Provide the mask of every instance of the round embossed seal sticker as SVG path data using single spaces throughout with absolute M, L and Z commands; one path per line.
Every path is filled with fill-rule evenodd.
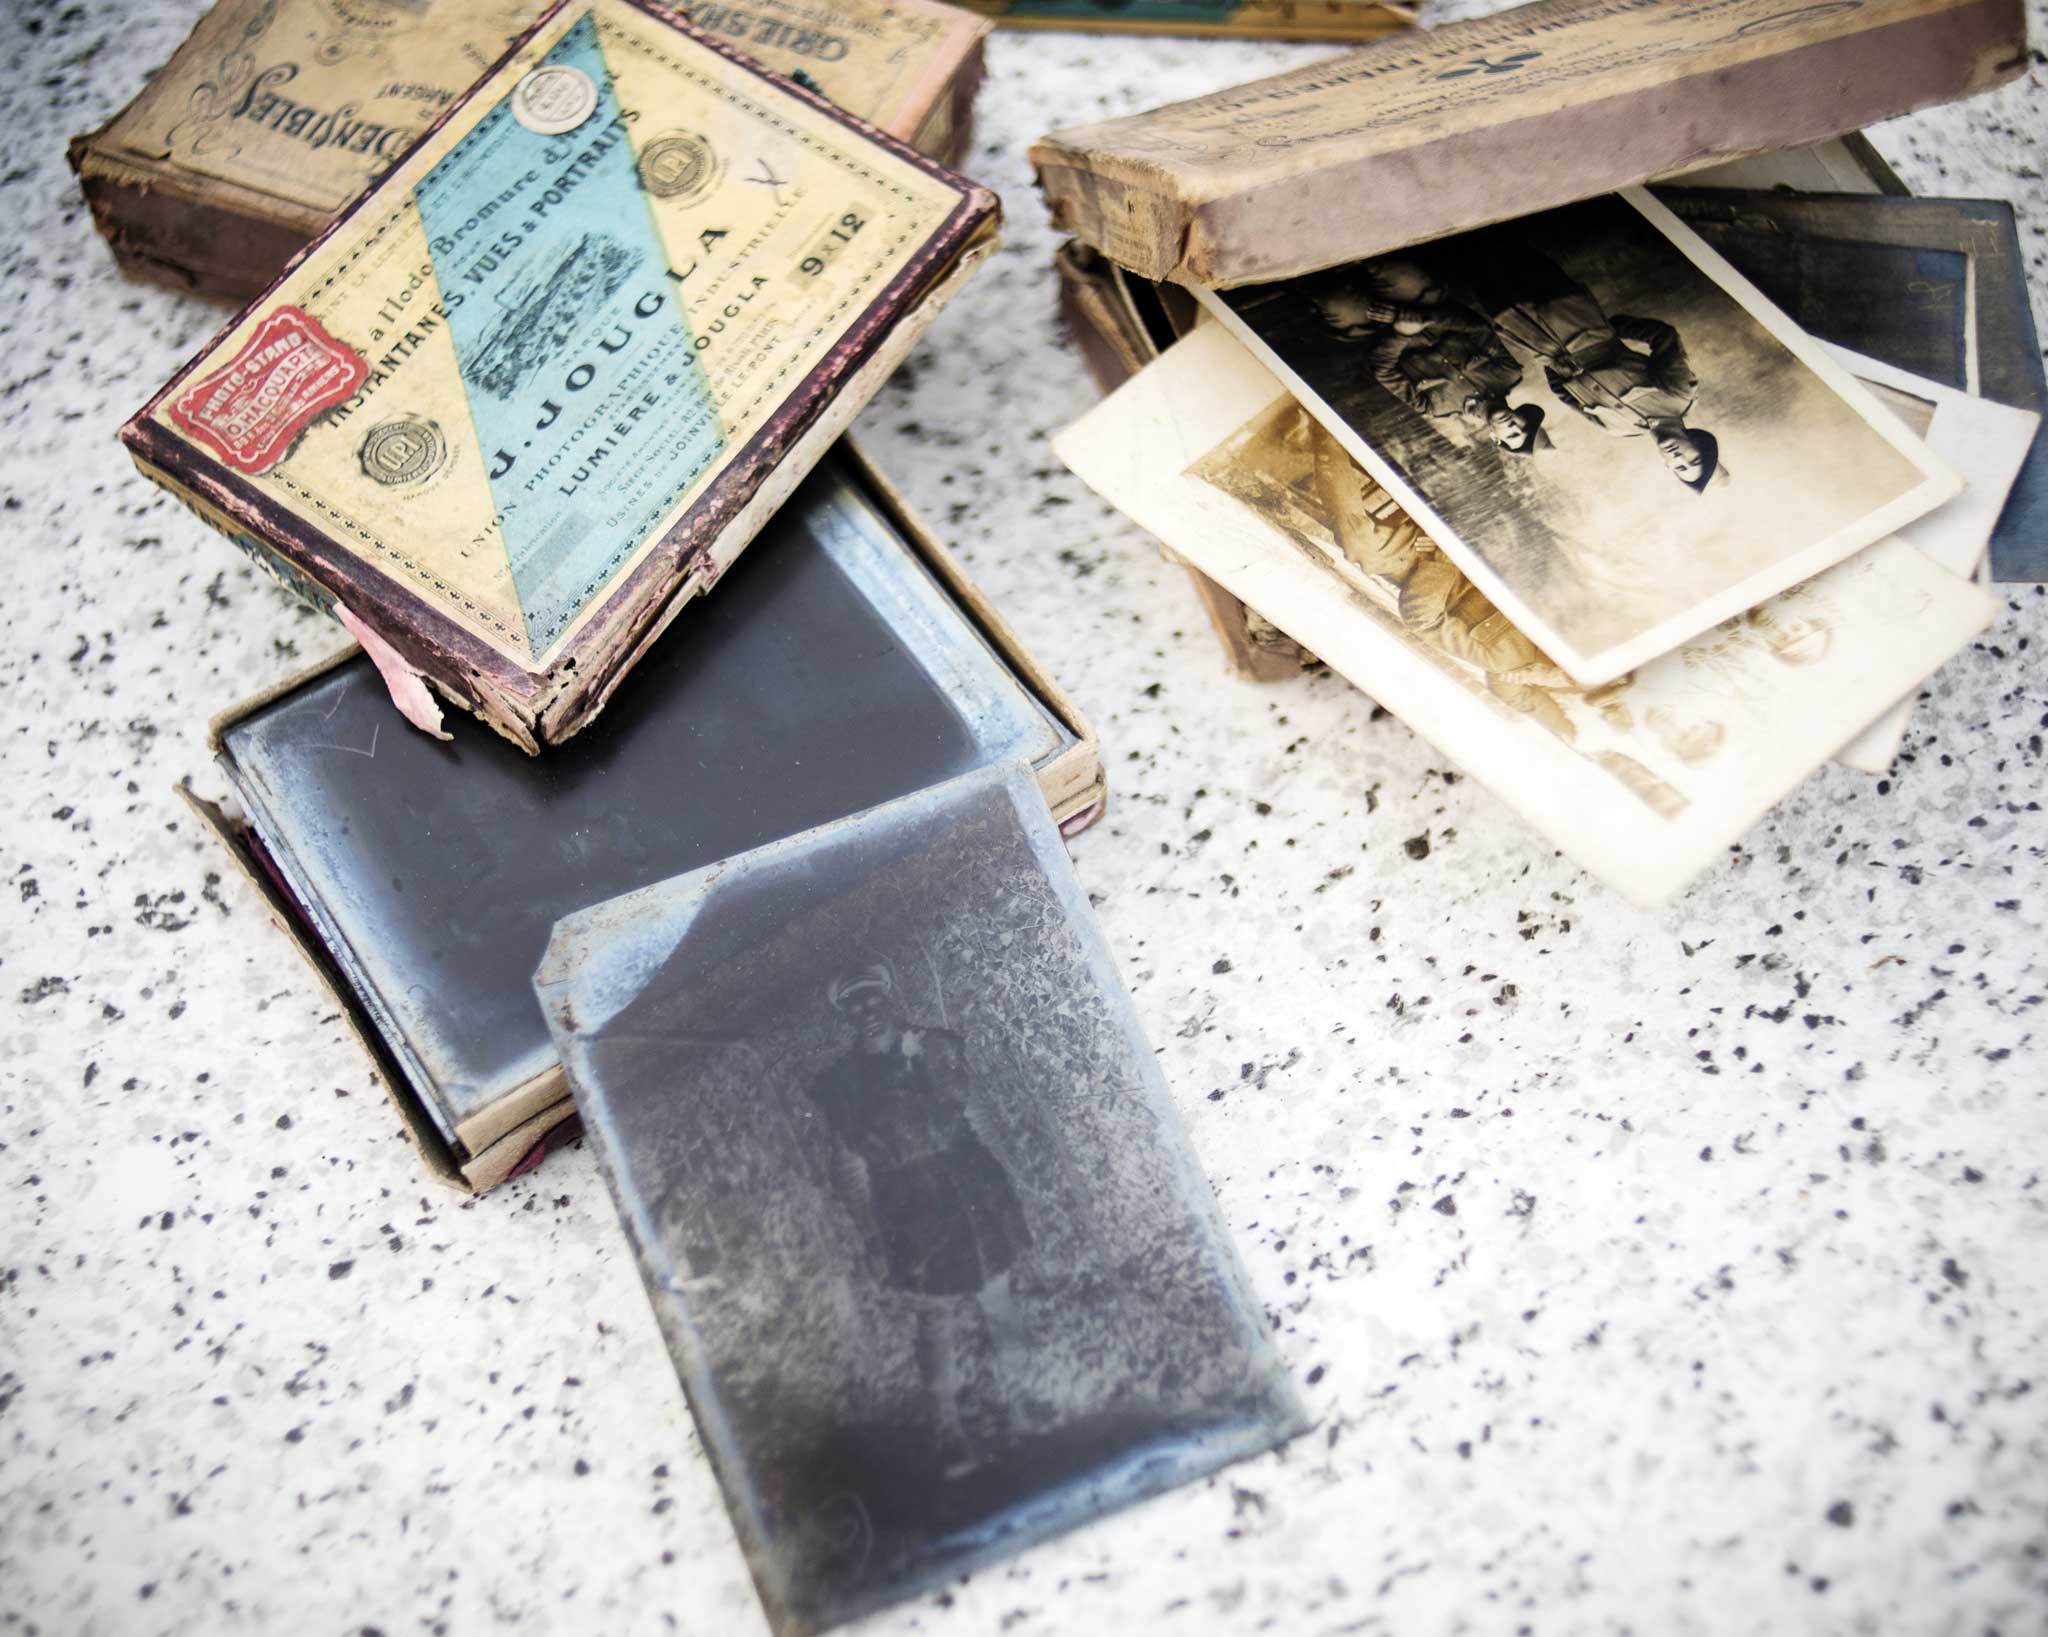
M 707 138 L 691 132 L 679 131 L 664 133 L 650 141 L 640 155 L 637 168 L 643 188 L 653 196 L 683 204 L 690 204 L 710 191 L 717 181 L 718 166 L 715 153 Z
M 587 72 L 570 64 L 544 64 L 521 78 L 510 99 L 513 115 L 523 127 L 542 135 L 558 135 L 576 129 L 594 112 L 599 98 L 596 84 Z
M 374 426 L 359 446 L 358 457 L 362 472 L 380 484 L 393 487 L 421 482 L 439 470 L 447 458 L 446 440 L 435 422 L 407 415 Z

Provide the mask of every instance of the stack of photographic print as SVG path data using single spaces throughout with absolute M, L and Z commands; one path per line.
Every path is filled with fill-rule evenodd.
M 1634 190 L 1275 284 L 1197 293 L 1217 322 L 1195 330 L 1055 442 L 1066 463 L 1109 501 L 1433 741 L 1593 873 L 1636 898 L 1662 900 L 1709 865 L 1780 797 L 1832 756 L 1856 767 L 1887 766 L 1905 726 L 1898 704 L 1990 622 L 1997 605 L 1969 583 L 2033 441 L 2038 419 L 1875 361 L 1834 356 L 1649 195 Z

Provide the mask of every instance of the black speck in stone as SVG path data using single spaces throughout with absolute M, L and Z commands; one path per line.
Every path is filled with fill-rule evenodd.
M 1838 1500 L 1828 1510 L 1826 1516 L 1828 1521 L 1838 1527 L 1849 1528 L 1854 1522 L 1854 1511 L 1852 1506 L 1847 1500 Z
M 292 1121 L 289 1114 L 279 1116 L 274 1127 L 279 1130 L 289 1130 L 292 1126 Z
M 328 1277 L 332 1280 L 338 1280 L 346 1277 L 351 1272 L 354 1265 L 353 1259 L 345 1259 L 331 1264 L 328 1270 Z
M 1455 1216 L 1457 1212 L 1454 1196 L 1447 1194 L 1435 1202 L 1431 1207 L 1435 1212 L 1448 1217 Z
M 1429 856 L 1431 848 L 1428 832 L 1407 839 L 1403 844 L 1406 852 L 1412 859 L 1421 860 Z
M 1959 1288 L 1967 1287 L 1969 1274 L 1962 1270 L 1953 1258 L 1944 1258 L 1941 1264 L 1942 1275 L 1951 1284 Z
M 1212 973 L 1218 975 L 1229 973 L 1233 969 L 1230 960 L 1226 957 L 1216 959 L 1212 966 Z

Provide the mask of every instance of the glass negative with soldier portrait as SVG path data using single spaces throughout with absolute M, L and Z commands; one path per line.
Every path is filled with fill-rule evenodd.
M 1779 798 L 1983 629 L 1997 605 L 1902 541 L 1891 538 L 1608 682 L 1586 688 L 1557 666 L 1239 342 L 1214 324 L 1196 331 L 1055 440 L 1056 452 L 1096 491 L 1372 697 L 1490 788 L 1588 871 L 1640 901 L 1661 901 L 1706 867 Z
M 1631 191 L 1276 284 L 1199 294 L 1486 597 L 1579 685 L 1600 685 L 1839 561 L 1949 498 L 1959 481 L 1805 336 L 1660 205 Z
M 982 771 L 578 914 L 561 923 L 534 983 L 612 1187 L 771 1624 L 781 1634 L 814 1631 L 927 1588 L 982 1561 L 1286 1439 L 1306 1424 L 1187 1149 L 1161 1078 L 1028 769 Z

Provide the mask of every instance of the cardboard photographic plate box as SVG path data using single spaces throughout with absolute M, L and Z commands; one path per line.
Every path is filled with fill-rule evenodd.
M 211 724 L 211 745 L 225 760 L 243 812 L 179 791 L 230 850 L 280 926 L 330 989 L 431 1172 L 455 1188 L 478 1192 L 536 1161 L 574 1113 L 528 982 L 557 915 L 1004 759 L 1028 761 L 1053 822 L 1074 835 L 1102 812 L 1106 791 L 1093 728 L 881 474 L 850 441 L 824 462 L 736 573 L 725 603 L 709 605 L 703 642 L 662 644 L 645 680 L 587 739 L 535 760 L 466 721 L 448 745 L 415 733 L 392 710 L 360 652 L 351 648 L 226 711 Z M 360 900 L 337 909 L 336 870 L 364 880 Z M 264 731 L 297 736 L 300 761 L 256 743 Z
M 121 430 L 143 473 L 373 648 L 429 721 L 442 699 L 472 712 L 531 753 L 585 728 L 676 613 L 716 582 L 993 248 L 1000 218 L 995 196 L 736 53 L 651 0 L 563 0 L 395 166 Z
M 1030 152 L 1056 225 L 1143 276 L 1220 289 L 1289 278 L 1757 152 L 1820 142 L 1886 118 L 1995 87 L 2024 73 L 2029 61 L 2022 0 L 1851 0 L 1840 4 L 1788 5 L 1782 0 L 1542 1 L 1377 41 L 1342 56 L 1148 112 L 1049 133 Z
M 1381 3 L 1377 0 L 955 0 L 959 4 L 1006 27 L 1101 32 L 1352 42 L 1397 32 L 1413 26 L 1418 6 L 1406 3 Z

